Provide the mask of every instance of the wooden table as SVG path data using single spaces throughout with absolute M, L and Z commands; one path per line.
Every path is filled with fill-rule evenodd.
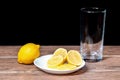
M 87 62 L 86 61 L 86 65 L 81 69 L 80 70 L 70 74 L 63 75 L 59 75 L 49 74 L 45 72 L 44 72 L 37 68 L 34 64 L 30 65 L 26 65 L 20 64 L 17 62 L 17 53 L 19 49 L 22 46 L 0 46 L 0 80 L 120 80 L 120 46 L 104 46 L 104 57 L 102 61 L 93 63 Z M 41 53 L 41 56 L 44 55 L 52 53 L 54 50 L 60 47 L 66 48 L 67 50 L 74 49 L 79 51 L 79 46 L 46 46 L 42 46 L 42 44 L 40 49 Z

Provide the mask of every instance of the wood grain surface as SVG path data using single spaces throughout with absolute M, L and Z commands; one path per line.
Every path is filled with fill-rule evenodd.
M 44 72 L 39 69 L 33 64 L 29 65 L 19 64 L 17 61 L 17 56 L 18 50 L 19 50 L 21 46 L 0 46 L 0 80 L 120 80 L 120 46 L 104 46 L 103 60 L 98 62 L 90 63 L 92 62 L 86 62 L 86 65 L 81 69 L 73 73 L 63 75 L 59 75 L 51 74 Z M 53 53 L 54 50 L 61 47 L 64 48 L 66 48 L 68 50 L 74 49 L 79 51 L 80 46 L 73 46 L 75 45 L 69 46 L 47 46 L 41 45 L 40 52 L 41 52 L 41 56 L 44 55 Z

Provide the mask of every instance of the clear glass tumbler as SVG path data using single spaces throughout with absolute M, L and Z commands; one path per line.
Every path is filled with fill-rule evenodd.
M 80 52 L 82 56 L 85 61 L 96 62 L 102 60 L 103 56 L 103 49 L 104 45 L 103 47 L 104 39 L 105 26 L 106 14 L 106 9 L 97 7 L 88 7 L 86 8 L 81 8 L 80 11 Z

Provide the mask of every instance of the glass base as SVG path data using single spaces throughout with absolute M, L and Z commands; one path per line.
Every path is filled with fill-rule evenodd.
M 102 60 L 103 59 L 84 59 L 84 61 L 89 62 L 98 62 Z
M 102 55 L 95 54 L 87 55 L 89 54 L 85 55 L 87 54 L 83 55 L 82 54 L 83 59 L 87 62 L 98 62 L 102 60 Z

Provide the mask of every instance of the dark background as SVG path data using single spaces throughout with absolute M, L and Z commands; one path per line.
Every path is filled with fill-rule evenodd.
M 80 19 L 79 12 L 80 8 L 83 7 L 96 7 L 94 6 L 106 8 L 107 10 L 106 24 L 105 28 L 104 45 L 120 45 L 120 39 L 119 32 L 120 34 L 119 25 L 119 14 L 120 12 L 114 8 L 115 6 L 113 5 L 117 5 L 118 2 L 116 2 L 108 0 L 94 0 L 74 1 L 63 1 L 59 0 L 61 1 L 48 1 L 30 2 L 3 2 L 1 8 L 1 14 L 0 33 L 0 45 L 22 45 L 26 43 L 31 42 L 37 43 L 43 45 L 79 45 L 80 38 L 79 17 Z

